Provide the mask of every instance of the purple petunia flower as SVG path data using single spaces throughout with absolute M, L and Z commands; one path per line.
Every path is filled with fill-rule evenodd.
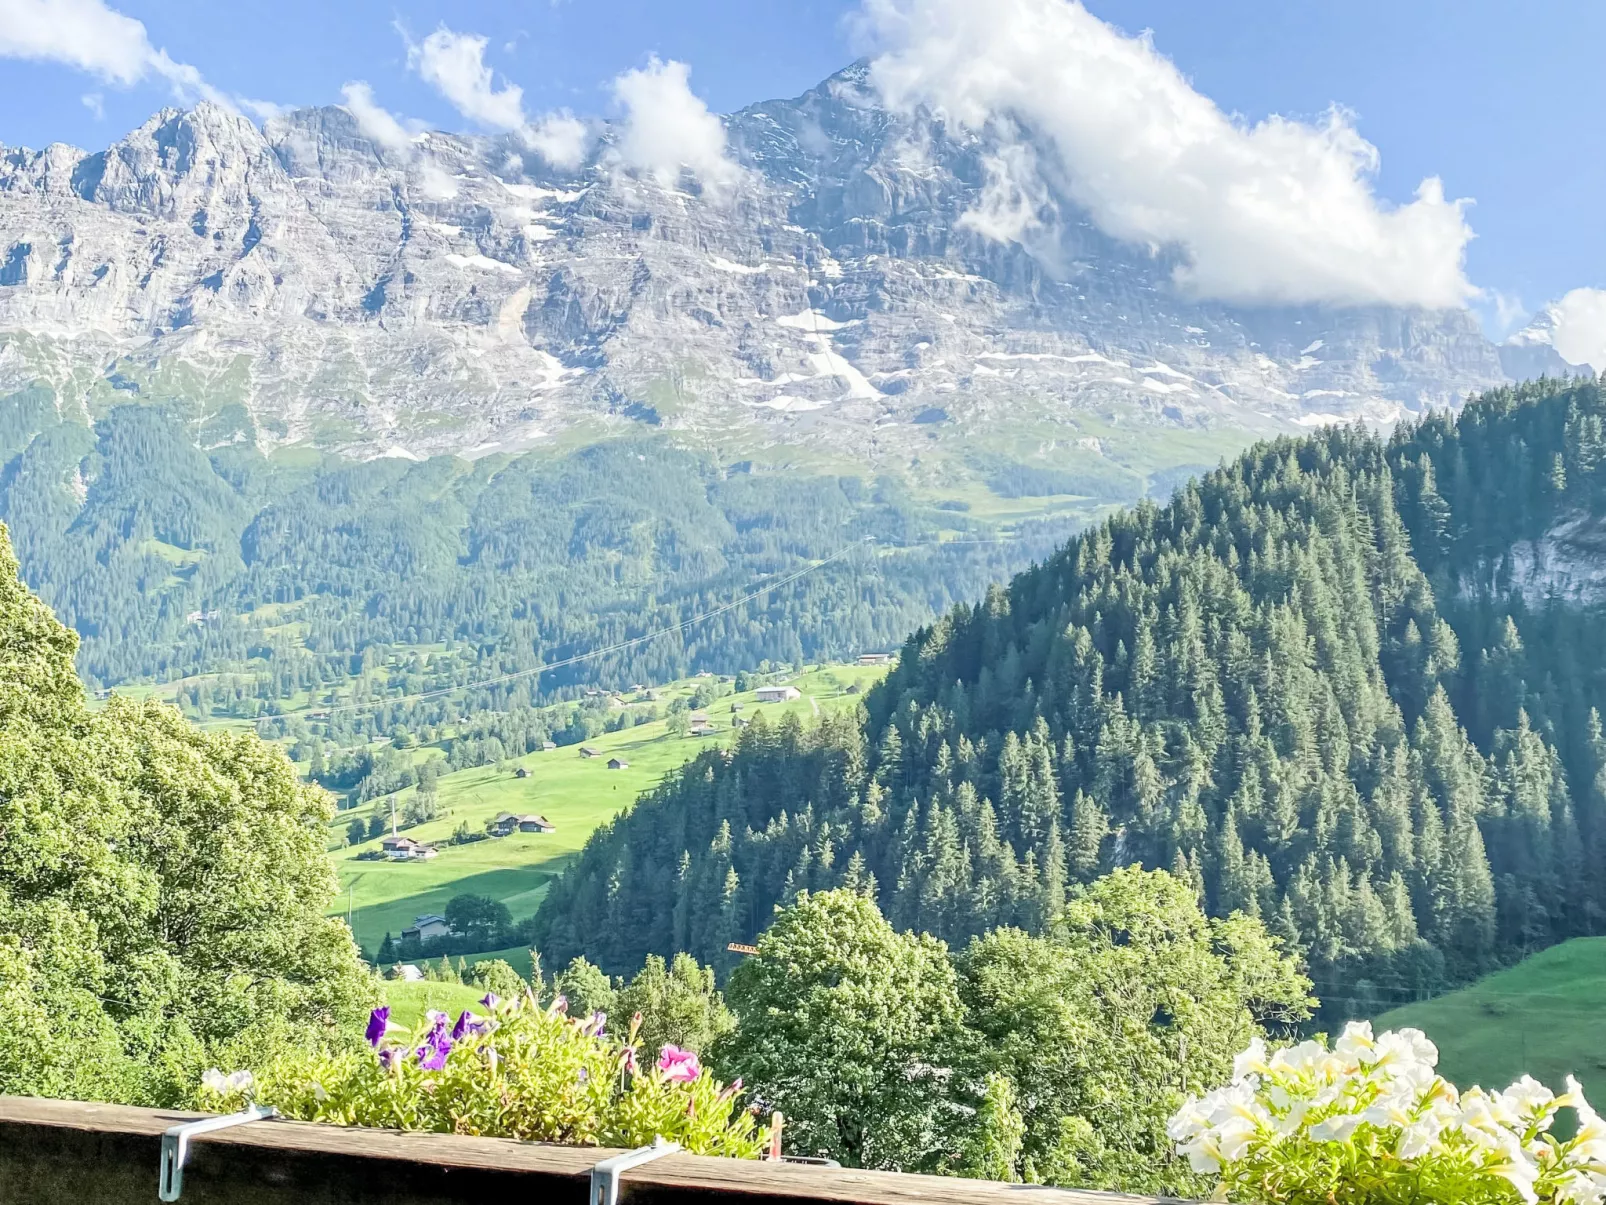
M 671 1044 L 666 1044 L 661 1051 L 658 1067 L 667 1081 L 681 1083 L 690 1083 L 695 1081 L 701 1073 L 700 1063 L 696 1053 Z
M 420 1067 L 426 1070 L 439 1070 L 444 1067 L 446 1059 L 454 1044 L 454 1038 L 448 1034 L 448 1018 L 446 1014 L 435 1010 L 430 1010 L 426 1015 L 432 1023 L 431 1029 L 426 1035 L 415 1053 Z
M 390 1010 L 388 1006 L 384 1006 L 372 1010 L 366 1030 L 366 1038 L 370 1045 L 377 1048 L 387 1029 Z
M 482 1006 L 489 1010 L 495 1010 L 502 1000 L 493 992 L 488 992 L 485 996 L 481 998 L 480 1002 Z
M 460 1014 L 450 1033 L 451 1040 L 455 1042 L 460 1040 L 466 1035 L 471 1035 L 485 1032 L 488 1027 L 487 1021 L 464 1009 Z
M 595 1010 L 583 1028 L 587 1036 L 598 1037 L 603 1036 L 607 1017 L 606 1012 L 601 1010 Z
M 389 1073 L 397 1067 L 402 1051 L 393 1047 L 379 1050 L 378 1055 L 382 1069 Z
M 621 1065 L 624 1071 L 633 1076 L 637 1075 L 639 1071 L 636 1055 L 636 1047 L 627 1045 L 621 1058 Z
M 562 1015 L 566 1015 L 568 1007 L 568 999 L 566 995 L 561 993 L 556 995 L 551 1004 L 549 1011 L 555 1014 Z
M 420 1067 L 425 1070 L 438 1071 L 443 1069 L 453 1045 L 452 1039 L 443 1032 L 432 1031 L 415 1053 Z

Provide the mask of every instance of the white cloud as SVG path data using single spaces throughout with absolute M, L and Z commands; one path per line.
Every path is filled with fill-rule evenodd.
M 143 23 L 106 7 L 100 0 L 0 0 L 0 56 L 65 63 L 111 83 L 127 86 L 141 81 L 154 69 L 158 52 L 150 43 Z
M 614 80 L 614 96 L 625 112 L 615 148 L 620 161 L 629 169 L 650 176 L 666 186 L 674 183 L 683 167 L 691 169 L 705 185 L 717 191 L 739 178 L 739 168 L 728 158 L 725 125 L 689 87 L 689 66 L 677 61 L 662 62 L 654 56 L 646 68 L 623 73 Z
M 480 125 L 505 132 L 519 132 L 524 142 L 559 169 L 572 170 L 583 162 L 591 140 L 588 127 L 566 111 L 548 113 L 532 125 L 524 115 L 522 87 L 507 81 L 498 91 L 492 69 L 483 62 L 488 38 L 474 33 L 458 33 L 443 25 L 419 43 L 414 43 L 398 23 L 397 28 L 407 42 L 409 64 L 464 116 Z
M 1234 119 L 1197 91 L 1146 37 L 1125 36 L 1071 0 L 863 0 L 862 31 L 877 48 L 870 79 L 890 107 L 906 112 L 925 105 L 966 130 L 995 132 L 1004 148 L 988 164 L 989 182 L 970 224 L 993 237 L 1051 242 L 1056 192 L 1084 208 L 1107 235 L 1140 245 L 1181 248 L 1186 258 L 1175 283 L 1190 294 L 1239 303 L 1387 303 L 1441 307 L 1463 305 L 1476 294 L 1463 273 L 1464 250 L 1471 235 L 1459 201 L 1446 201 L 1439 179 L 1426 179 L 1411 203 L 1391 207 L 1374 193 L 1372 179 L 1379 153 L 1358 134 L 1349 115 L 1336 109 L 1314 124 L 1274 116 L 1253 125 Z
M 518 130 L 525 125 L 521 87 L 511 83 L 499 90 L 495 89 L 492 69 L 484 64 L 483 57 L 489 39 L 479 35 L 456 33 L 443 25 L 418 44 L 409 43 L 409 64 L 465 117 L 481 125 L 504 131 Z
M 81 101 L 97 120 L 105 120 L 104 98 L 101 93 L 96 92 L 82 95 Z
M 106 82 L 127 87 L 153 77 L 166 80 L 180 100 L 205 99 L 235 111 L 243 107 L 263 112 L 278 108 L 270 103 L 233 97 L 211 86 L 194 66 L 173 60 L 165 50 L 154 48 L 143 23 L 107 6 L 102 0 L 0 0 L 0 57 L 61 63 L 93 75 Z
M 375 101 L 371 87 L 364 81 L 350 81 L 343 86 L 342 93 L 345 108 L 351 113 L 363 135 L 381 148 L 400 154 L 411 154 L 415 136 L 394 116 Z
M 437 201 L 447 201 L 456 198 L 459 190 L 452 177 L 436 163 L 431 160 L 421 160 L 418 169 L 418 183 L 421 191 L 426 198 Z
M 525 129 L 523 137 L 526 144 L 554 166 L 564 170 L 574 170 L 584 162 L 592 140 L 591 132 L 586 123 L 565 110 L 548 114 L 539 122 Z
M 1589 366 L 1599 373 L 1606 372 L 1606 289 L 1579 288 L 1571 291 L 1547 308 L 1553 327 L 1551 341 L 1558 354 L 1570 363 Z

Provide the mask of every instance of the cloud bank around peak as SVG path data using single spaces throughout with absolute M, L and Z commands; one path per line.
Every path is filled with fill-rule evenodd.
M 590 128 L 566 110 L 549 113 L 533 122 L 524 113 L 522 87 L 509 81 L 497 89 L 492 68 L 483 61 L 488 39 L 480 34 L 455 32 L 443 24 L 418 44 L 397 26 L 407 44 L 409 65 L 465 118 L 481 126 L 502 132 L 519 134 L 523 143 L 560 169 L 573 170 L 583 163 L 593 141 Z
M 1438 178 L 1424 179 L 1411 202 L 1395 206 L 1378 197 L 1372 184 L 1379 152 L 1358 133 L 1349 114 L 1336 109 L 1314 124 L 1274 116 L 1253 124 L 1237 121 L 1196 90 L 1147 37 L 1129 37 L 1086 11 L 1076 0 L 864 0 L 859 33 L 875 49 L 870 80 L 888 106 L 907 113 L 923 106 L 963 129 L 1000 136 L 1003 150 L 987 162 L 988 182 L 968 224 L 992 238 L 1045 246 L 1052 241 L 1056 195 L 1082 206 L 1105 234 L 1138 245 L 1179 248 L 1185 259 L 1174 279 L 1190 295 L 1241 304 L 1385 304 L 1456 308 L 1477 295 L 1464 273 L 1464 253 L 1472 234 L 1459 201 L 1447 200 Z
M 689 88 L 690 66 L 677 60 L 663 61 L 653 56 L 645 68 L 624 72 L 614 80 L 613 95 L 624 113 L 613 149 L 621 165 L 668 188 L 677 181 L 683 168 L 688 168 L 716 195 L 739 180 L 742 171 L 728 156 L 725 123 Z
M 372 142 L 384 149 L 399 154 L 409 154 L 413 149 L 416 137 L 398 118 L 377 103 L 370 85 L 364 81 L 351 81 L 342 86 L 343 105 L 352 115 L 361 133 Z
M 1588 366 L 1598 373 L 1606 373 L 1606 290 L 1593 288 L 1576 288 L 1546 308 L 1546 317 L 1551 327 L 1550 340 L 1558 354 L 1569 363 Z

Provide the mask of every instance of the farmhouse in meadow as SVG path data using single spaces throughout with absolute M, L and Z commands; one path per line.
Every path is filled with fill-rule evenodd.
M 620 770 L 629 768 L 629 762 L 621 758 L 614 757 L 608 761 L 607 766 L 608 770 Z
M 890 664 L 894 656 L 890 653 L 866 653 L 860 655 L 857 659 L 858 666 L 878 666 Z
M 797 688 L 790 686 L 766 686 L 758 688 L 755 692 L 755 697 L 758 703 L 774 703 L 794 700 L 801 697 L 801 693 Z
M 445 918 L 435 913 L 417 916 L 413 925 L 403 929 L 401 935 L 403 940 L 415 939 L 422 942 L 451 935 L 452 930 Z
M 381 850 L 388 859 L 396 861 L 415 860 L 426 860 L 437 856 L 438 852 L 434 846 L 418 842 L 404 836 L 396 835 L 384 839 L 381 843 Z
M 590 746 L 581 746 L 579 755 L 583 758 L 595 758 L 600 756 L 601 752 L 595 748 Z

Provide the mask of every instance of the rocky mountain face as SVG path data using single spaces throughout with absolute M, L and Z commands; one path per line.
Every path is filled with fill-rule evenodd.
M 61 409 L 92 415 L 134 397 L 192 405 L 210 442 L 306 443 L 363 456 L 514 451 L 562 433 L 646 422 L 723 449 L 814 445 L 844 456 L 906 463 L 934 445 L 994 446 L 1007 430 L 1100 456 L 1110 429 L 1144 433 L 1264 432 L 1357 417 L 1382 424 L 1540 369 L 1566 370 L 1551 348 L 1529 344 L 1506 360 L 1465 311 L 1242 309 L 1184 299 L 1171 288 L 1168 258 L 1108 239 L 1088 221 L 1062 220 L 1053 254 L 990 239 L 964 221 L 985 187 L 987 141 L 876 107 L 851 69 L 796 99 L 759 104 L 727 120 L 738 180 L 717 190 L 636 178 L 619 169 L 606 132 L 590 163 L 572 174 L 555 173 L 516 139 L 430 134 L 405 151 L 378 145 L 340 108 L 306 109 L 259 126 L 210 104 L 161 112 L 104 152 L 0 150 L 0 392 L 46 383 Z

